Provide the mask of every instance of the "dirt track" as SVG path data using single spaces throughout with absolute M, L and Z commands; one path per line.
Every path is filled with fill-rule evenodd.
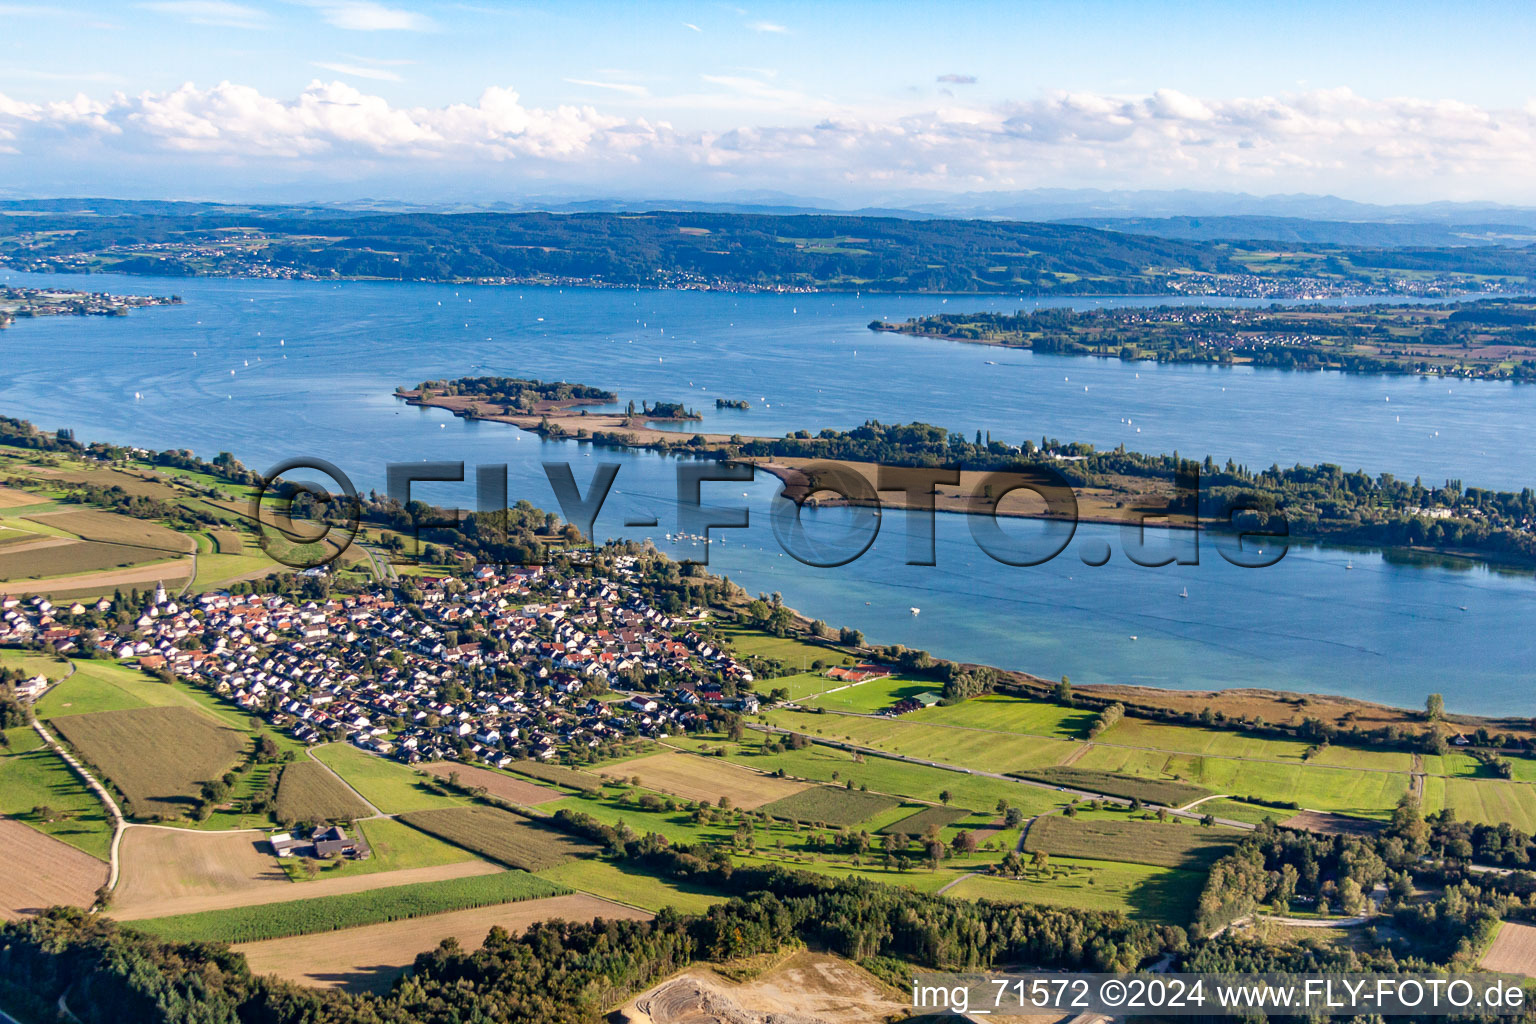
M 93 903 L 96 890 L 107 881 L 107 864 L 13 819 L 0 818 L 0 889 L 0 920 L 12 920 L 48 906 L 65 905 L 88 907 Z

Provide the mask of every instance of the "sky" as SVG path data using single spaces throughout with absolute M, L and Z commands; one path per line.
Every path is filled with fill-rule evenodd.
M 853 206 L 890 204 L 921 196 L 1050 188 L 1161 189 L 1330 194 L 1368 202 L 1487 201 L 1536 205 L 1536 78 L 1529 73 L 1536 4 L 1313 3 L 858 3 L 430 3 L 401 0 L 146 0 L 105 3 L 0 1 L 0 196 L 76 195 L 253 200 L 384 198 L 420 202 L 514 200 L 530 196 L 708 199 L 779 193 Z

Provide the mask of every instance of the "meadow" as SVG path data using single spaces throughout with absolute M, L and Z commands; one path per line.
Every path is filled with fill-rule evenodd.
M 555 895 L 565 890 L 551 882 L 518 870 L 494 874 L 377 889 L 369 891 L 134 921 L 134 927 L 169 942 L 250 942 L 330 931 Z
M 487 806 L 468 806 L 412 812 L 402 815 L 400 820 L 412 827 L 498 863 L 529 871 L 537 871 L 557 866 L 572 858 L 594 854 L 599 851 L 595 845 L 511 812 Z
M 806 788 L 805 784 L 793 782 L 752 771 L 722 759 L 701 757 L 688 753 L 670 751 L 621 762 L 607 767 L 618 777 L 649 789 L 672 794 L 685 799 L 715 804 L 724 799 L 729 806 L 752 809 L 792 796 Z
M 914 716 L 870 717 L 774 710 L 764 716 L 770 725 L 817 738 L 837 740 L 912 757 L 994 772 L 1005 772 L 1056 764 L 1073 753 L 1078 745 L 1070 740 L 947 725 L 938 715 L 920 721 Z
M 1187 925 L 1194 916 L 1195 905 L 1206 877 L 1200 872 L 1122 862 L 1052 857 L 1048 870 L 1028 873 L 1021 880 L 985 875 L 962 879 L 945 894 L 960 898 L 1049 905 L 1123 913 L 1135 919 L 1152 922 Z
M 20 821 L 103 861 L 107 860 L 113 827 L 99 799 L 61 758 L 50 750 L 40 748 L 0 758 L 0 815 Z M 45 807 L 47 812 L 42 815 L 34 812 Z
M 964 808 L 938 806 L 940 807 L 927 807 L 876 829 L 876 834 L 900 834 L 910 836 L 924 836 L 930 828 L 943 829 L 971 816 L 973 812 Z
M 670 906 L 683 913 L 704 914 L 712 906 L 726 901 L 728 896 L 698 885 L 666 878 L 647 871 L 637 865 L 625 863 L 622 868 L 609 861 L 592 858 L 583 858 L 538 872 L 540 877 L 566 889 L 588 893 L 640 908 L 654 913 Z
M 315 747 L 312 754 L 337 773 L 370 803 L 386 814 L 393 814 L 465 805 L 466 799 L 439 794 L 431 788 L 425 776 L 406 766 L 365 752 L 343 743 L 334 743 Z

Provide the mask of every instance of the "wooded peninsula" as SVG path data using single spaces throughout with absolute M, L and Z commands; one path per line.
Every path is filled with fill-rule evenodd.
M 1523 299 L 1491 299 L 1451 304 L 1385 304 L 1348 308 L 1314 305 L 1250 309 L 1168 306 L 1087 310 L 1045 309 L 1030 312 L 942 314 L 893 323 L 877 320 L 868 325 L 873 330 L 1061 354 L 1186 363 L 1242 364 L 1277 368 L 1525 380 L 1536 379 L 1536 302 Z

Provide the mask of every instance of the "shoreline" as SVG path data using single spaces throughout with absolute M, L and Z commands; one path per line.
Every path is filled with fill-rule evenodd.
M 755 435 L 672 431 L 643 426 L 643 416 L 628 417 L 622 413 L 569 412 L 574 403 L 543 403 L 532 413 L 469 414 L 469 407 L 478 403 L 470 396 L 424 396 L 414 389 L 396 388 L 394 396 L 412 406 L 442 409 L 462 418 L 504 423 L 545 438 L 671 454 L 718 454 L 734 443 L 779 440 Z M 1223 533 L 1227 520 L 1207 517 L 1198 523 L 1171 521 L 1167 515 L 1167 500 L 1173 493 L 1172 481 L 1158 481 L 1144 489 L 1120 491 L 1105 488 L 1071 487 L 1078 506 L 1077 523 Z M 1505 571 L 1536 572 L 1536 560 L 1456 549 L 1395 545 L 1292 531 L 1287 540 L 1314 546 L 1442 558 Z M 934 492 L 934 512 L 1067 522 L 1035 507 L 984 501 L 979 508 L 971 495 L 982 477 L 992 476 L 991 471 L 962 470 L 959 485 L 938 485 Z M 752 465 L 789 484 L 800 467 L 821 459 L 736 456 L 722 461 Z M 923 504 L 910 501 L 899 491 L 877 491 L 879 509 L 923 511 Z M 877 463 L 837 460 L 874 484 Z M 812 500 L 812 507 L 835 508 L 866 503 L 834 498 Z M 702 439 L 700 446 L 689 445 L 694 437 Z

